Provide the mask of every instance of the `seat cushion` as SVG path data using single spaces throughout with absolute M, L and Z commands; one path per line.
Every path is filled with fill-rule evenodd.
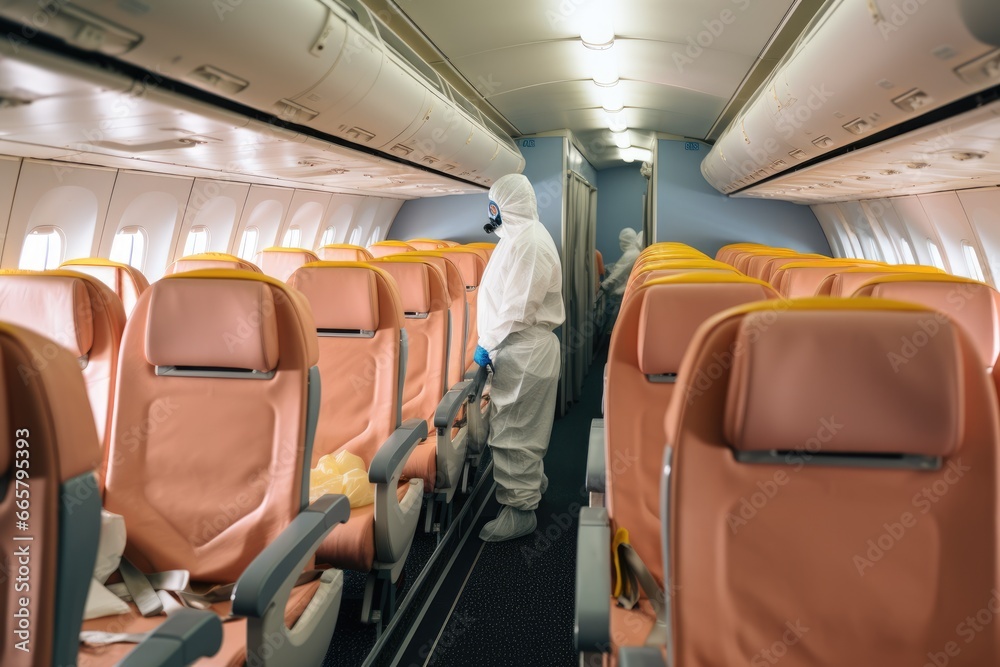
M 237 619 L 223 623 L 223 641 L 219 652 L 211 658 L 203 658 L 196 663 L 200 666 L 241 667 L 246 663 L 246 619 Z M 133 603 L 129 603 L 129 613 L 84 621 L 82 631 L 97 631 L 133 633 L 149 632 L 164 622 L 164 616 L 146 618 L 141 615 Z M 81 645 L 78 657 L 77 667 L 88 667 L 109 666 L 115 664 L 133 649 L 135 645 L 122 643 L 93 647 Z M 292 589 L 285 613 L 285 626 L 290 626 L 297 621 L 319 588 L 320 581 L 316 580 Z M 211 608 L 223 618 L 229 615 L 231 608 L 231 601 L 214 604 Z
M 411 454 L 404 468 L 403 476 L 408 479 L 424 479 L 424 492 L 431 492 L 436 488 L 435 479 L 437 471 L 436 464 L 437 442 L 437 432 L 431 432 L 425 441 L 418 445 Z
M 350 517 L 347 523 L 338 526 L 326 538 L 317 551 L 316 557 L 318 562 L 325 563 L 337 568 L 365 572 L 372 570 L 375 558 L 374 517 L 374 504 L 351 508 Z M 397 489 L 397 497 L 401 502 L 410 487 L 407 483 L 400 483 Z
M 614 598 L 610 598 L 611 612 L 611 635 L 612 651 L 606 656 L 605 663 L 613 666 L 617 664 L 618 649 L 624 646 L 644 646 L 647 637 L 655 624 L 656 617 L 654 609 L 647 599 L 642 598 L 634 609 L 628 610 L 619 606 Z

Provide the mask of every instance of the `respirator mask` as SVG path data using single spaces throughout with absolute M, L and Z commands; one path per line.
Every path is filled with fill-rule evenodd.
M 489 222 L 484 227 L 484 231 L 487 233 L 494 233 L 502 224 L 502 220 L 499 208 L 497 204 L 492 199 L 489 203 Z

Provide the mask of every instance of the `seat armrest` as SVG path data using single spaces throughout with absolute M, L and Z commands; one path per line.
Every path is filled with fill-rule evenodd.
M 666 667 L 666 663 L 663 656 L 662 648 L 651 647 L 623 647 L 619 649 L 618 655 L 619 661 L 618 660 L 619 667 Z
M 443 494 L 445 502 L 450 502 L 459 485 L 463 466 L 467 458 L 468 444 L 468 427 L 461 427 L 456 433 L 453 427 L 463 407 L 468 406 L 468 410 L 478 409 L 478 403 L 469 403 L 476 400 L 471 394 L 472 381 L 466 380 L 454 385 L 441 400 L 435 412 L 434 423 L 437 435 L 436 450 L 436 472 L 434 490 L 436 494 Z
M 232 611 L 233 615 L 251 618 L 261 618 L 274 603 L 281 588 L 289 582 L 294 582 L 321 542 L 337 523 L 346 523 L 350 514 L 350 502 L 345 495 L 326 494 L 297 515 L 281 534 L 258 555 L 239 578 L 233 590 Z
M 606 508 L 583 507 L 580 512 L 577 550 L 576 609 L 574 632 L 577 649 L 582 652 L 607 652 L 610 647 L 611 551 L 610 524 Z
M 428 432 L 426 421 L 419 419 L 409 419 L 396 429 L 380 447 L 373 459 L 369 468 L 369 482 L 376 484 L 386 484 L 401 475 L 402 469 L 412 451 L 422 440 L 426 439 Z
M 489 371 L 488 367 L 481 367 L 474 364 L 466 374 L 465 379 L 473 381 L 470 390 L 471 395 L 477 398 L 481 398 L 488 383 L 489 377 Z
M 221 620 L 215 612 L 184 608 L 175 611 L 117 664 L 118 667 L 183 667 L 193 663 L 201 658 L 214 656 L 221 646 L 223 636 Z
M 393 563 L 393 578 L 397 575 L 396 569 L 400 569 L 412 543 L 419 515 L 420 501 L 411 506 L 403 507 L 397 494 L 397 490 L 405 464 L 418 444 L 428 436 L 427 421 L 419 419 L 409 419 L 394 431 L 378 450 L 369 468 L 369 479 L 375 486 L 374 508 L 376 518 L 374 530 L 376 562 L 383 564 Z M 407 495 L 417 492 L 419 498 L 423 490 L 423 479 L 410 479 Z
M 605 493 L 606 487 L 607 472 L 605 446 L 604 419 L 594 419 L 592 421 L 589 438 L 586 471 L 586 490 L 591 493 Z
M 465 380 L 456 384 L 447 392 L 438 405 L 434 417 L 434 425 L 436 429 L 450 429 L 466 401 L 471 398 L 472 381 Z

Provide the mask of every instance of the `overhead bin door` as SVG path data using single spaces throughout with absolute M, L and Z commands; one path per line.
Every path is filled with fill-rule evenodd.
M 264 111 L 282 111 L 278 100 L 294 98 L 315 85 L 328 72 L 343 49 L 348 34 L 344 18 L 319 2 L 275 2 L 268 0 L 244 0 L 237 2 L 207 2 L 203 0 L 174 0 L 170 2 L 108 2 L 104 0 L 78 0 L 73 3 L 53 3 L 54 18 L 43 28 L 82 48 L 107 52 L 112 44 L 111 51 L 122 59 L 152 72 L 147 84 L 156 85 L 158 75 L 166 76 Z M 0 10 L 6 16 L 33 26 L 32 16 L 39 12 L 37 1 L 18 0 Z M 120 35 L 134 36 L 124 42 Z

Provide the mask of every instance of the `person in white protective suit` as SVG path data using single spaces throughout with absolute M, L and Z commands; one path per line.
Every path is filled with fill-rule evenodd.
M 638 231 L 630 228 L 625 228 L 620 232 L 619 237 L 620 246 L 623 254 L 619 260 L 609 269 L 607 278 L 603 281 L 600 288 L 606 295 L 605 311 L 607 315 L 607 321 L 609 325 L 615 321 L 625 289 L 633 267 L 643 248 L 642 239 Z
M 533 533 L 536 527 L 535 511 L 548 484 L 542 465 L 552 430 L 561 362 L 560 342 L 552 331 L 565 321 L 560 258 L 551 236 L 538 219 L 535 193 L 527 178 L 517 173 L 499 178 L 489 191 L 491 223 L 485 227 L 501 238 L 487 266 L 480 285 L 478 301 L 479 346 L 476 351 L 476 363 L 494 365 L 491 393 L 491 434 L 489 442 L 494 460 L 494 477 L 498 487 L 496 496 L 502 508 L 497 518 L 485 525 L 479 537 L 486 541 L 502 541 Z

